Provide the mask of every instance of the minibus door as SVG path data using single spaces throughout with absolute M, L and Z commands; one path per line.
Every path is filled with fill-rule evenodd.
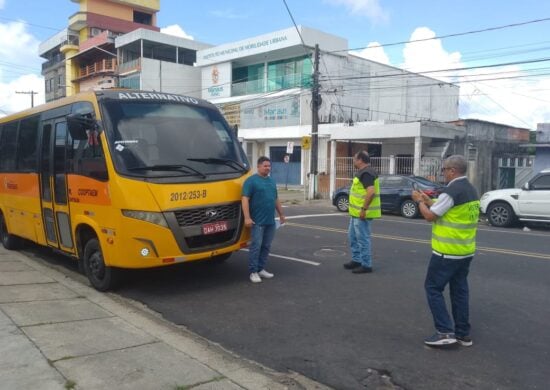
M 70 253 L 75 253 L 74 241 L 72 236 L 67 189 L 66 164 L 66 152 L 67 124 L 64 118 L 43 122 L 41 172 L 41 195 L 42 211 L 46 238 L 48 245 Z

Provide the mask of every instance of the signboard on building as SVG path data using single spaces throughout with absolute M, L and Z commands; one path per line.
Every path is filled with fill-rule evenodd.
M 241 128 L 250 128 L 271 127 L 296 125 L 300 124 L 300 99 L 297 94 L 296 96 L 286 96 L 282 98 L 273 99 L 255 99 L 241 104 Z
M 294 143 L 295 142 L 287 142 L 287 147 L 286 152 L 287 154 L 291 154 L 293 153 Z
M 231 90 L 232 74 L 231 63 L 222 63 L 202 68 L 202 82 L 203 90 L 202 94 L 203 98 L 208 99 L 227 97 L 231 97 Z

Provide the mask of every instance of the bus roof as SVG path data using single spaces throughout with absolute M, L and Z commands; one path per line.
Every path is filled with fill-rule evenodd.
M 81 92 L 74 95 L 56 100 L 15 113 L 0 118 L 0 124 L 21 118 L 40 113 L 44 111 L 60 107 L 80 101 L 88 101 L 92 102 L 106 100 L 135 101 L 160 101 L 176 103 L 181 103 L 199 106 L 207 108 L 216 108 L 213 104 L 205 100 L 188 96 L 170 93 L 149 91 L 122 89 L 111 89 L 107 90 Z

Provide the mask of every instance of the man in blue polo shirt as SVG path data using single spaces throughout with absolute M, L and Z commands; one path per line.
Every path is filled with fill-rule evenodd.
M 249 264 L 250 280 L 254 283 L 260 283 L 262 278 L 269 279 L 275 275 L 264 269 L 275 233 L 276 228 L 275 219 L 275 209 L 280 217 L 280 223 L 283 224 L 285 220 L 279 200 L 275 181 L 270 175 L 271 167 L 271 163 L 268 157 L 263 156 L 258 159 L 257 166 L 257 173 L 251 176 L 245 181 L 242 191 L 242 208 L 246 227 L 251 228 L 251 244 L 249 250 Z

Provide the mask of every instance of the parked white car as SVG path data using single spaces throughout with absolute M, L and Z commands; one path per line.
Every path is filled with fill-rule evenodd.
M 485 214 L 490 224 L 494 226 L 504 227 L 512 225 L 517 220 L 534 222 L 532 221 L 550 223 L 550 167 L 539 173 L 520 189 L 505 189 L 486 192 L 481 198 L 480 203 L 481 212 Z

